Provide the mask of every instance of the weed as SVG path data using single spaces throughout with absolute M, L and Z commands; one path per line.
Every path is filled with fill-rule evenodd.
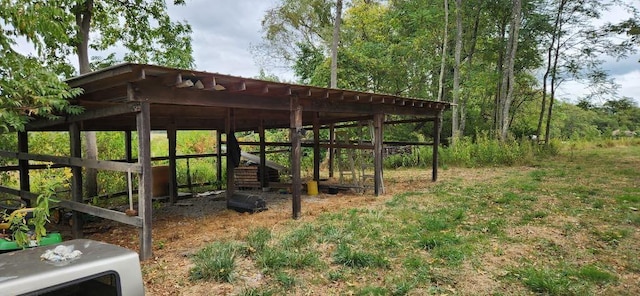
M 565 257 L 567 253 L 563 247 L 563 246 L 551 240 L 543 239 L 540 245 L 537 246 L 543 253 L 556 258 L 561 258 Z
M 524 223 L 527 223 L 535 220 L 539 220 L 544 218 L 548 216 L 550 214 L 544 211 L 536 211 L 532 213 L 525 213 L 522 219 L 523 224 Z
M 237 295 L 240 296 L 267 296 L 278 295 L 277 291 L 272 290 L 268 289 L 252 288 L 245 288 Z
M 156 245 L 157 249 L 162 250 L 165 246 L 166 242 L 163 240 L 158 240 L 160 241 L 156 242 Z
M 504 219 L 500 218 L 492 218 L 494 219 L 489 219 L 487 222 L 482 225 L 481 231 L 487 233 L 489 233 L 495 235 L 499 234 L 502 232 L 506 222 Z
M 543 181 L 543 179 L 547 174 L 547 172 L 543 170 L 536 170 L 531 172 L 530 171 L 529 175 L 532 179 L 533 180 L 539 182 Z
M 397 296 L 408 295 L 410 292 L 415 286 L 414 282 L 410 282 L 403 280 L 394 280 L 395 283 L 389 292 L 390 292 L 389 295 Z
M 378 267 L 385 268 L 389 267 L 389 261 L 381 255 L 377 254 L 374 254 L 362 251 L 354 250 L 347 244 L 342 243 L 338 245 L 336 252 L 333 254 L 334 263 L 341 264 L 346 266 L 359 268 L 368 267 Z
M 440 231 L 445 230 L 451 226 L 448 221 L 447 222 L 444 218 L 437 216 L 429 216 L 425 217 L 421 224 L 423 229 L 429 231 Z
M 624 195 L 619 195 L 615 197 L 616 201 L 620 203 L 639 203 L 640 201 L 640 195 L 638 194 L 622 194 Z
M 389 295 L 389 291 L 385 288 L 384 287 L 372 286 L 366 286 L 361 288 L 357 291 L 355 293 L 356 296 L 378 296 L 376 295 L 382 296 Z
M 522 273 L 522 281 L 524 285 L 532 291 L 536 293 L 551 295 L 570 295 L 572 294 L 569 289 L 571 283 L 567 277 L 560 273 L 547 269 L 541 269 L 527 268 Z
M 346 242 L 351 240 L 351 235 L 347 233 L 341 228 L 334 225 L 322 225 L 318 233 L 320 235 L 318 240 L 319 242 L 330 243 Z
M 611 273 L 601 270 L 595 266 L 591 265 L 586 265 L 578 270 L 577 274 L 580 278 L 600 285 L 616 281 L 617 277 Z
M 595 209 L 603 209 L 605 205 L 605 201 L 601 199 L 594 199 L 592 203 L 592 207 Z
M 227 242 L 216 242 L 207 246 L 196 253 L 193 258 L 195 266 L 191 268 L 189 274 L 191 280 L 207 280 L 211 279 L 224 282 L 231 282 L 235 266 L 235 258 L 239 246 L 233 243 Z
M 512 192 L 505 192 L 502 197 L 495 200 L 494 202 L 498 204 L 509 204 L 514 201 L 518 199 L 518 195 Z
M 390 207 L 396 207 L 400 205 L 406 205 L 407 203 L 408 197 L 421 195 L 423 193 L 415 192 L 405 192 L 393 196 L 393 197 L 390 201 L 386 202 L 386 205 Z
M 296 278 L 284 272 L 277 272 L 275 276 L 277 282 L 285 289 L 290 289 L 296 285 Z
M 320 264 L 319 255 L 314 251 L 302 251 L 278 248 L 266 248 L 256 256 L 256 259 L 259 264 L 268 271 L 273 270 L 278 270 L 286 267 L 291 268 L 298 269 L 311 266 L 316 266 Z
M 640 226 L 640 215 L 639 215 L 636 213 L 632 212 L 625 215 L 626 217 L 625 221 L 629 224 L 636 226 Z
M 452 233 L 448 233 L 436 232 L 438 233 L 433 233 L 425 235 L 420 238 L 418 243 L 419 247 L 423 248 L 427 250 L 431 250 L 437 247 L 447 246 L 451 245 L 455 245 L 460 243 L 460 238 L 456 234 Z
M 599 231 L 597 230 L 592 233 L 599 239 L 599 240 L 604 242 L 611 246 L 618 246 L 621 240 L 629 235 L 630 231 L 626 229 L 616 229 L 614 230 Z
M 533 181 L 521 181 L 523 182 L 518 182 L 515 187 L 516 188 L 525 192 L 536 192 L 539 190 L 540 184 L 539 182 Z
M 263 227 L 259 227 L 250 231 L 246 239 L 249 246 L 253 252 L 260 252 L 264 250 L 268 243 L 271 238 L 271 234 L 270 230 Z
M 340 270 L 330 270 L 328 274 L 328 279 L 332 282 L 336 282 L 341 281 L 345 279 L 345 277 L 344 273 Z
M 441 259 L 445 263 L 449 265 L 458 265 L 465 259 L 467 252 L 464 248 L 466 247 L 462 245 L 460 246 L 455 246 L 449 245 L 434 249 L 433 252 L 434 257 Z
M 282 240 L 281 245 L 288 248 L 291 247 L 296 248 L 300 248 L 304 246 L 308 245 L 311 240 L 311 237 L 314 235 L 315 231 L 311 224 L 305 224 L 295 229 L 291 232 Z

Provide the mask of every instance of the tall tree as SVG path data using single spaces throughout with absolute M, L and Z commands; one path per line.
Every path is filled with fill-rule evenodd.
M 338 58 L 338 49 L 340 37 L 340 29 L 342 16 L 343 0 L 336 0 L 336 12 L 334 22 L 333 32 L 332 36 L 331 55 L 331 67 L 330 88 L 337 88 L 337 74 L 338 68 L 337 64 Z
M 449 19 L 448 21 L 449 11 L 448 0 L 444 0 L 444 25 L 442 42 L 441 61 L 440 71 L 438 85 L 438 90 L 437 101 L 442 101 L 444 97 L 444 85 L 445 81 L 444 81 L 447 57 L 447 53 L 448 35 L 448 27 Z
M 456 0 L 456 34 L 454 56 L 453 90 L 453 94 L 452 123 L 452 144 L 454 144 L 461 133 L 459 123 L 459 114 L 460 92 L 460 74 L 462 46 L 463 33 L 462 24 L 462 0 Z
M 511 19 L 509 33 L 509 40 L 507 44 L 507 51 L 506 68 L 503 72 L 502 82 L 498 107 L 498 120 L 497 120 L 500 139 L 504 141 L 507 139 L 509 129 L 511 105 L 513 101 L 513 96 L 515 83 L 515 73 L 514 68 L 518 45 L 518 38 L 521 22 L 521 14 L 522 4 L 521 0 L 513 0 Z
M 309 52 L 320 52 L 325 54 L 331 43 L 332 30 L 335 23 L 332 17 L 331 10 L 334 4 L 332 0 L 279 0 L 275 7 L 266 11 L 262 21 L 263 41 L 251 49 L 257 61 L 264 68 L 284 68 L 292 67 L 299 57 L 303 56 L 305 50 Z
M 592 89 L 609 95 L 615 91 L 610 85 L 611 81 L 602 69 L 602 57 L 606 55 L 617 57 L 624 56 L 633 50 L 633 44 L 626 41 L 618 42 L 613 38 L 613 33 L 607 25 L 601 26 L 595 25 L 605 11 L 607 11 L 614 5 L 624 4 L 624 2 L 615 0 L 608 1 L 592 0 L 548 0 L 541 6 L 551 8 L 547 13 L 553 25 L 547 34 L 546 43 L 546 69 L 543 79 L 543 96 L 538 123 L 537 134 L 542 135 L 544 118 L 546 112 L 546 126 L 544 130 L 544 138 L 547 144 L 551 136 L 551 127 L 556 91 L 560 84 L 569 80 L 588 83 Z

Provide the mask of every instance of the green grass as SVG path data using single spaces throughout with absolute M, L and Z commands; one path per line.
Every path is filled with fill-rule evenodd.
M 215 280 L 223 282 L 231 282 L 233 278 L 235 265 L 235 259 L 238 254 L 239 246 L 233 243 L 227 242 L 216 242 L 195 253 L 193 259 L 195 266 L 190 271 L 190 278 L 193 280 Z
M 638 193 L 634 194 L 625 194 L 619 195 L 615 197 L 615 200 L 620 203 L 624 203 L 635 204 L 640 203 L 640 190 Z
M 519 271 L 520 279 L 525 286 L 533 292 L 546 295 L 583 295 L 592 294 L 593 286 L 602 286 L 617 282 L 617 277 L 611 273 L 603 270 L 593 265 L 587 265 L 579 268 L 572 267 L 554 268 L 539 268 L 529 267 Z
M 567 275 L 555 270 L 529 268 L 522 271 L 522 283 L 533 292 L 545 295 L 577 295 L 576 291 L 571 290 L 571 282 Z
M 389 267 L 389 262 L 382 254 L 378 254 L 357 250 L 350 246 L 346 244 L 341 244 L 337 246 L 337 250 L 333 256 L 334 260 L 334 263 L 356 268 L 372 267 L 387 268 Z
M 266 247 L 271 238 L 271 232 L 267 229 L 262 227 L 255 229 L 251 230 L 247 236 L 246 240 L 250 248 L 250 252 L 262 252 Z
M 463 295 L 477 294 L 510 295 L 599 295 L 640 294 L 640 288 L 633 280 L 640 271 L 640 261 L 637 257 L 640 221 L 638 187 L 640 156 L 640 146 L 619 146 L 585 148 L 534 161 L 534 165 L 485 169 L 454 168 L 436 183 L 414 182 L 409 191 L 386 197 L 366 208 L 337 209 L 303 221 L 291 221 L 272 228 L 251 229 L 245 239 L 235 242 L 235 256 L 246 256 L 265 277 L 261 287 L 244 291 L 239 295 L 314 294 L 320 291 L 340 295 L 421 295 L 440 294 Z M 493 146 L 482 151 L 492 156 L 500 146 Z

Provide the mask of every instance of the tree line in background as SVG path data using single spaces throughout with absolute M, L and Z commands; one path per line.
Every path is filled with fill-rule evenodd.
M 504 141 L 516 137 L 541 134 L 548 144 L 550 138 L 591 140 L 606 136 L 624 136 L 640 128 L 640 109 L 633 99 L 615 97 L 615 85 L 601 68 L 603 56 L 620 57 L 633 53 L 640 43 L 639 13 L 631 1 L 557 0 L 455 0 L 451 1 L 411 0 L 280 0 L 263 18 L 264 42 L 252 48 L 263 68 L 258 78 L 277 80 L 270 70 L 283 65 L 292 69 L 300 83 L 416 97 L 455 103 L 453 110 L 445 114 L 444 135 L 452 135 L 456 144 L 441 150 L 440 164 L 466 166 L 532 163 L 540 154 L 554 153 L 556 147 L 533 145 L 525 141 Z M 54 118 L 62 113 L 75 114 L 82 112 L 72 101 L 82 90 L 69 88 L 61 79 L 99 69 L 122 61 L 157 64 L 171 67 L 192 68 L 191 27 L 186 23 L 173 21 L 168 17 L 166 0 L 130 0 L 110 1 L 88 0 L 9 0 L 0 3 L 0 149 L 16 150 L 16 134 L 3 132 L 23 129 L 27 122 L 36 117 Z M 83 142 L 85 158 L 100 153 L 100 159 L 118 159 L 123 157 L 124 135 L 120 133 L 101 133 L 96 137 L 89 134 Z M 30 153 L 68 155 L 69 141 L 67 133 L 29 133 Z M 113 172 L 99 172 L 85 184 L 85 197 L 125 190 L 125 177 Z M 211 159 L 178 162 L 179 181 L 209 182 L 214 180 Z M 184 153 L 215 152 L 210 135 L 200 132 L 181 132 L 177 147 Z M 431 147 L 420 147 L 407 154 L 386 156 L 385 167 L 424 166 L 431 163 Z M 385 133 L 388 140 L 426 141 L 431 132 L 428 125 L 390 125 Z M 557 87 L 569 80 L 587 82 L 594 91 L 574 104 L 556 98 Z M 603 12 L 615 6 L 628 12 L 630 17 L 615 24 L 595 25 Z M 51 184 L 48 170 L 30 172 L 34 189 L 51 187 L 58 191 L 67 189 Z M 289 132 L 281 130 L 267 132 L 268 141 L 285 141 Z M 35 52 L 29 56 L 15 50 L 20 39 L 34 47 Z M 1 184 L 17 186 L 17 175 L 3 172 L 0 177 Z M 165 155 L 167 144 L 156 139 L 153 146 L 155 156 Z M 288 165 L 288 153 L 270 155 L 271 159 Z M 88 57 L 90 48 L 106 54 L 100 57 Z M 302 169 L 310 169 L 312 161 L 306 157 Z M 115 56 L 115 48 L 125 49 L 123 56 Z M 185 0 L 175 0 L 172 4 L 183 5 Z M 77 58 L 77 70 L 69 59 Z M 6 159 L 0 159 L 0 165 L 9 164 Z
M 503 141 L 513 136 L 520 137 L 535 135 L 546 142 L 552 138 L 593 137 L 597 135 L 610 135 L 617 130 L 638 130 L 640 123 L 640 111 L 633 99 L 616 96 L 616 85 L 603 68 L 603 58 L 623 58 L 636 52 L 640 42 L 639 12 L 633 1 L 565 0 L 471 0 L 467 1 L 395 0 L 382 1 L 368 0 L 339 1 L 329 0 L 281 0 L 262 18 L 263 42 L 254 47 L 253 51 L 264 69 L 285 65 L 292 67 L 299 82 L 321 86 L 328 86 L 448 101 L 454 104 L 451 112 L 446 114 L 445 135 L 453 135 L 452 140 L 485 131 Z M 557 88 L 571 80 L 588 85 L 589 93 L 586 97 L 558 98 Z M 613 10 L 628 13 L 628 18 L 614 24 L 602 20 L 603 14 Z M 337 73 L 336 85 L 332 83 L 332 73 Z M 575 100 L 577 104 L 560 99 Z
M 607 56 L 617 58 L 632 54 L 640 44 L 640 14 L 632 1 L 558 0 L 471 0 L 467 1 L 395 0 L 384 1 L 368 0 L 280 0 L 263 18 L 264 42 L 252 48 L 264 69 L 259 78 L 279 79 L 269 73 L 273 67 L 289 66 L 302 83 L 449 101 L 455 104 L 453 110 L 445 114 L 444 134 L 476 139 L 479 134 L 502 140 L 515 136 L 538 135 L 548 141 L 550 136 L 565 139 L 624 135 L 626 130 L 637 131 L 640 124 L 640 111 L 633 99 L 615 96 L 615 84 L 602 68 L 602 59 Z M 194 67 L 189 24 L 170 20 L 165 0 L 133 0 L 111 1 L 85 0 L 11 0 L 0 2 L 0 125 L 2 131 L 21 130 L 28 121 L 39 116 L 54 118 L 57 114 L 83 112 L 70 100 L 82 91 L 68 88 L 60 79 L 124 61 L 188 68 Z M 573 80 L 587 82 L 592 92 L 574 104 L 556 98 L 560 84 Z M 429 127 L 428 126 L 392 127 L 388 137 L 415 140 L 430 134 Z M 614 24 L 599 21 L 603 13 L 612 8 L 625 12 L 630 17 Z M 18 40 L 25 40 L 36 49 L 30 56 L 16 51 Z M 89 47 L 106 55 L 101 57 L 88 57 Z M 116 57 L 114 48 L 125 48 L 124 55 Z M 75 70 L 69 58 L 77 57 L 79 68 Z M 173 5 L 185 5 L 185 0 L 176 0 Z

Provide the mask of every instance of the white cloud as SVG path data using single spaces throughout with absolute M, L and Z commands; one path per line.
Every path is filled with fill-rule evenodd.
M 225 1 L 196 0 L 187 2 L 185 6 L 170 7 L 169 12 L 174 20 L 186 20 L 193 28 L 192 41 L 195 63 L 198 70 L 249 77 L 255 76 L 259 73 L 259 69 L 250 50 L 251 45 L 261 41 L 261 22 L 266 10 L 274 6 L 276 1 L 251 0 L 237 1 Z
M 626 73 L 611 76 L 615 82 L 619 85 L 619 89 L 617 91 L 617 98 L 628 97 L 634 99 L 640 106 L 640 68 Z M 575 103 L 580 99 L 588 95 L 590 91 L 589 86 L 583 83 L 572 81 L 567 81 L 557 90 L 557 97 L 564 100 Z M 593 102 L 596 103 L 604 103 L 602 102 Z M 607 100 L 610 98 L 605 98 L 603 99 Z
M 640 104 L 640 70 L 636 70 L 620 75 L 614 76 L 615 80 L 622 86 L 619 92 L 620 96 L 630 97 Z

